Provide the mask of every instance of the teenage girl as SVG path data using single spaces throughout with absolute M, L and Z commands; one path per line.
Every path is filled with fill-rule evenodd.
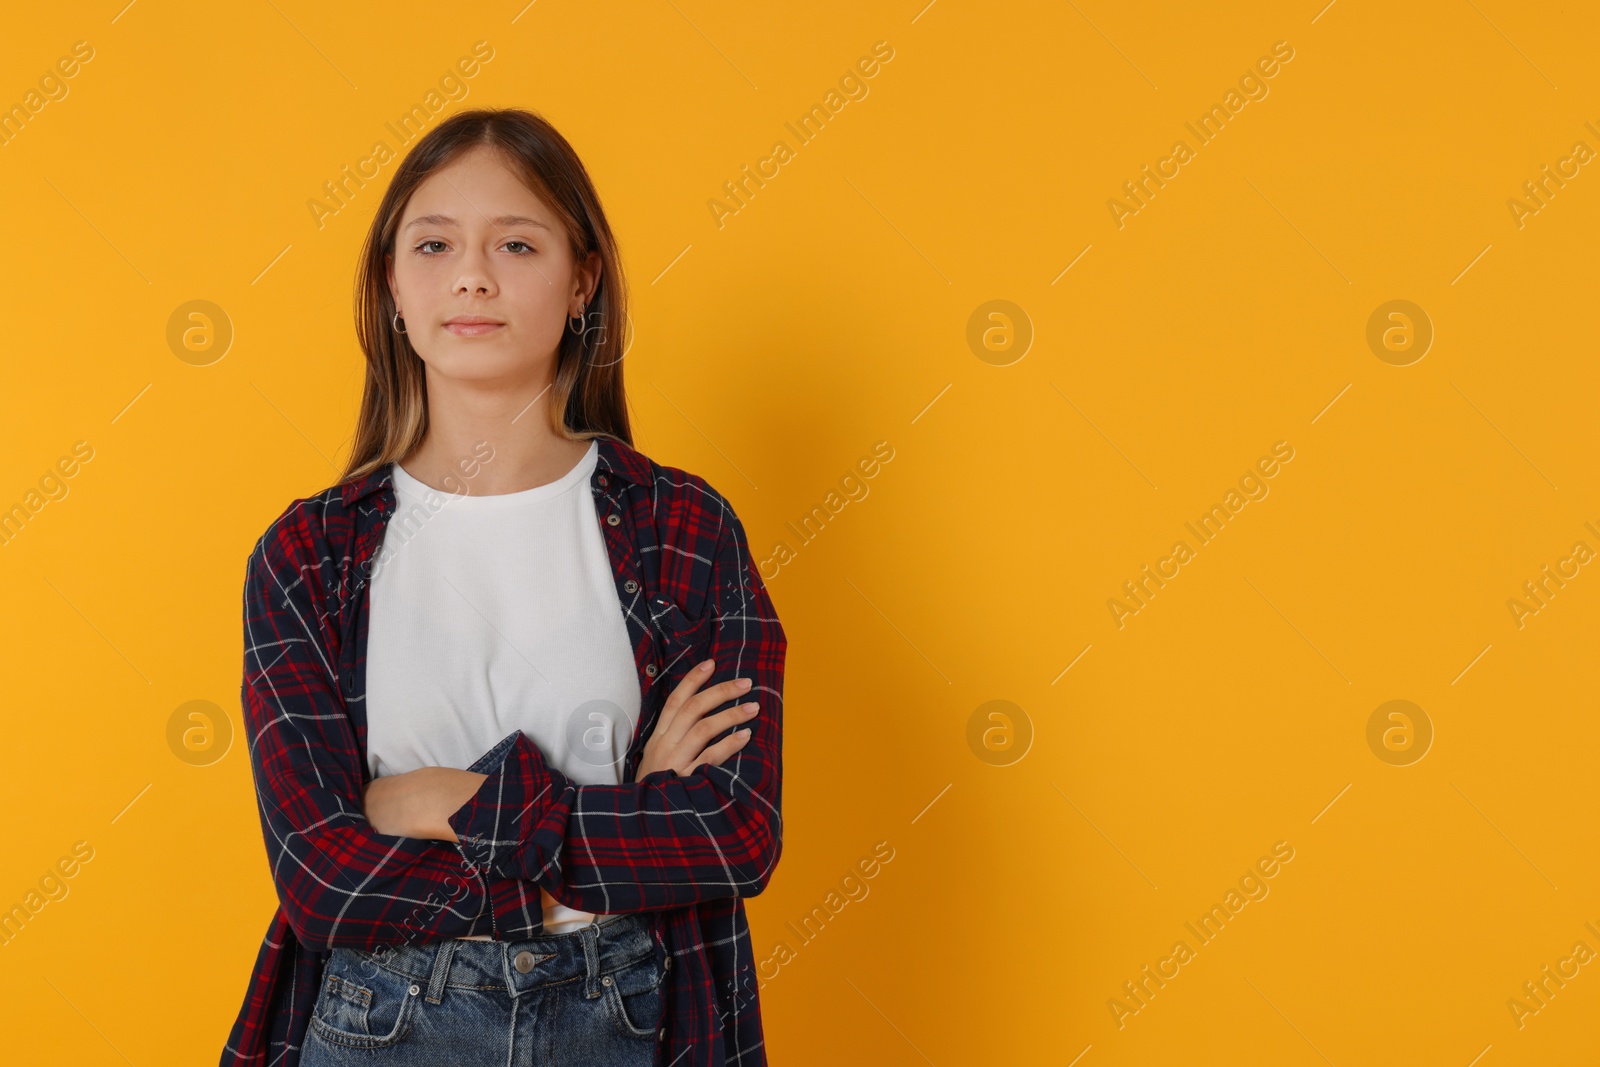
M 733 510 L 702 478 L 655 463 L 632 448 L 621 378 L 627 319 L 617 248 L 588 177 L 568 143 L 540 117 L 513 109 L 460 112 L 421 139 L 401 164 L 371 226 L 358 285 L 358 329 L 369 367 L 352 456 L 340 485 L 291 506 L 258 543 L 247 580 L 244 703 L 266 839 L 294 957 L 269 937 L 224 1061 L 347 1064 L 765 1064 L 744 898 L 764 889 L 781 850 L 779 726 L 785 638 Z

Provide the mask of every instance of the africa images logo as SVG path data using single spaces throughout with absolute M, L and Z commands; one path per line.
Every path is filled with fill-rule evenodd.
M 1193 522 L 1186 522 L 1185 527 L 1193 536 L 1198 546 L 1209 545 L 1250 502 L 1264 500 L 1270 492 L 1268 481 L 1296 456 L 1293 447 L 1284 439 L 1274 444 L 1271 454 L 1262 456 L 1237 480 L 1238 489 L 1230 487 L 1219 503 L 1213 503 L 1208 511 Z M 1150 564 L 1144 565 L 1140 576 L 1122 583 L 1126 601 L 1117 597 L 1108 598 L 1107 607 L 1118 630 L 1124 629 L 1126 617 L 1137 615 L 1166 583 L 1180 575 L 1182 567 L 1197 557 L 1197 548 L 1181 539 L 1174 542 L 1167 556 L 1157 560 L 1153 570 Z

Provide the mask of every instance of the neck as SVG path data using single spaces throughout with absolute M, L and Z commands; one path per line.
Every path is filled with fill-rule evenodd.
M 550 382 L 548 377 L 512 384 L 442 379 L 428 375 L 429 428 L 420 446 L 400 463 L 406 472 L 434 489 L 483 496 L 517 492 L 553 482 L 571 470 L 590 445 L 587 441 L 570 441 L 552 429 Z

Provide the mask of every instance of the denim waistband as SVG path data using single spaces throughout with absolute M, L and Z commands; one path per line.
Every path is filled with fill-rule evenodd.
M 658 945 L 649 917 L 641 913 L 623 913 L 567 932 L 511 941 L 453 939 L 433 943 L 382 946 L 372 951 L 335 949 L 354 952 L 359 966 L 368 974 L 377 966 L 426 986 L 428 1000 L 437 1004 L 448 987 L 507 990 L 513 997 L 539 987 L 583 978 L 587 995 L 599 995 L 602 976 L 665 950 Z

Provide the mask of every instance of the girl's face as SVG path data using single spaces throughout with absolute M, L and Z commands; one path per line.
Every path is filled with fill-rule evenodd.
M 425 364 L 428 376 L 510 384 L 551 379 L 556 351 L 567 322 L 592 295 L 598 280 L 599 256 L 592 253 L 585 264 L 575 262 L 568 239 L 551 210 L 508 169 L 494 150 L 477 146 L 418 185 L 404 210 L 388 265 L 389 285 L 411 344 Z

